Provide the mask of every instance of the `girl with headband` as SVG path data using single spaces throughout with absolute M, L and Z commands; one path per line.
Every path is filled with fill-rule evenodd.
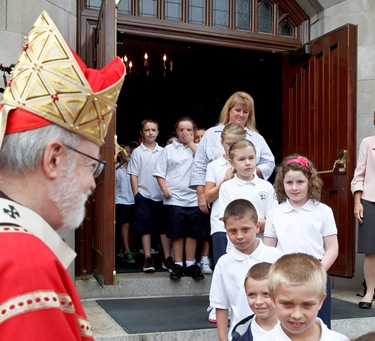
M 264 244 L 274 246 L 281 250 L 283 254 L 303 252 L 314 256 L 321 261 L 327 272 L 338 256 L 338 248 L 337 229 L 332 209 L 328 206 L 320 202 L 323 182 L 319 177 L 313 163 L 305 157 L 298 154 L 294 154 L 286 157 L 278 168 L 274 185 L 275 193 L 280 204 L 268 212 L 266 222 L 264 236 Z M 329 277 L 327 274 L 327 296 L 320 310 L 318 315 L 329 328 L 331 324 L 330 312 L 331 300 Z

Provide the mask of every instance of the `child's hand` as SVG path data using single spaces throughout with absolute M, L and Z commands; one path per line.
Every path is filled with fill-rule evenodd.
M 231 168 L 228 168 L 225 174 L 224 181 L 225 181 L 229 180 L 233 178 L 235 173 L 235 168 L 233 167 L 229 167 Z
M 186 130 L 184 130 L 183 133 L 183 142 L 187 144 L 187 145 L 191 145 L 189 144 L 194 143 L 194 133 L 192 132 L 190 132 Z
M 170 199 L 172 196 L 172 192 L 167 189 L 167 190 L 163 192 L 163 195 L 165 199 Z

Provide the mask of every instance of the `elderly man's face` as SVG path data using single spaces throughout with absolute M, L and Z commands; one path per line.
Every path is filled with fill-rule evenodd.
M 85 216 L 85 204 L 88 198 L 92 193 L 96 186 L 92 171 L 94 169 L 93 160 L 81 154 L 71 151 L 67 153 L 65 166 L 61 174 L 51 187 L 49 193 L 50 198 L 55 204 L 60 212 L 62 219 L 61 229 L 67 229 L 71 230 L 79 227 Z M 99 153 L 99 147 L 88 141 L 83 141 L 78 145 L 77 150 L 97 158 Z

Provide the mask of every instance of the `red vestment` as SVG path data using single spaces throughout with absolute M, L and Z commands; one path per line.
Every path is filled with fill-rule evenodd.
M 54 230 L 37 214 L 11 201 L 0 198 L 0 274 L 1 278 L 0 291 L 0 340 L 24 341 L 79 340 L 93 340 L 92 331 L 73 281 L 66 269 L 75 253 L 71 251 Z M 14 225 L 9 224 L 12 220 Z

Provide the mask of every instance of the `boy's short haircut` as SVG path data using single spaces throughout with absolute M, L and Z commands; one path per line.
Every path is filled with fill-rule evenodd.
M 317 293 L 323 298 L 326 292 L 326 287 L 327 275 L 323 266 L 319 260 L 313 256 L 303 253 L 291 253 L 283 256 L 276 261 L 271 267 L 269 271 L 269 279 L 268 283 L 270 295 L 274 298 L 277 296 L 277 291 L 278 287 L 293 286 L 303 285 L 307 284 L 315 288 Z
M 272 264 L 272 263 L 265 262 L 261 262 L 252 266 L 248 271 L 245 277 L 244 284 L 246 287 L 246 283 L 249 278 L 259 281 L 263 280 L 268 279 L 269 275 L 269 270 Z
M 243 218 L 247 215 L 256 225 L 258 221 L 258 217 L 257 212 L 254 206 L 249 200 L 243 199 L 235 199 L 227 205 L 226 209 L 225 209 L 223 218 L 224 224 L 225 225 L 228 219 L 234 217 Z

